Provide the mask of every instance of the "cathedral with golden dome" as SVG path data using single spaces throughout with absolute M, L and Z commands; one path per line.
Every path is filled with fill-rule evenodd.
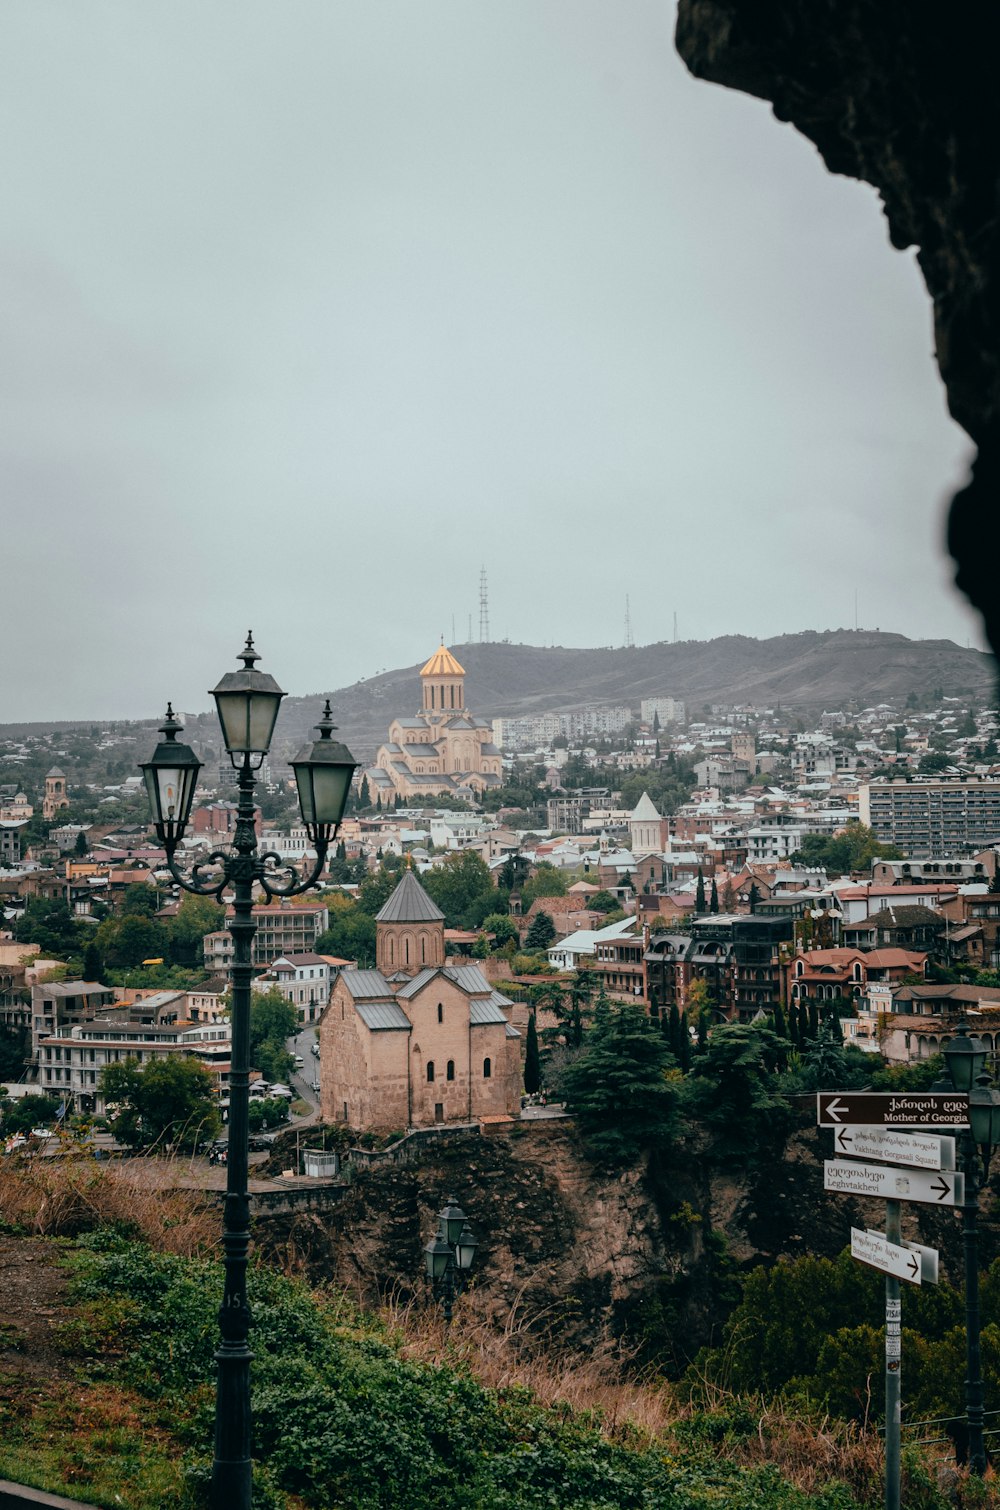
M 379 748 L 375 765 L 365 772 L 372 802 L 386 806 L 399 797 L 409 802 L 428 795 L 445 794 L 468 797 L 502 784 L 502 756 L 493 742 L 493 722 L 471 715 L 465 707 L 464 669 L 443 643 L 421 669 L 422 707 L 415 717 L 395 719 L 389 727 L 387 742 Z

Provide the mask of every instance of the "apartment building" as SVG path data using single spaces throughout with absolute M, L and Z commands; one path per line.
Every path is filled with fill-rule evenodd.
M 252 948 L 252 963 L 263 967 L 280 957 L 314 952 L 317 938 L 329 928 L 329 911 L 325 904 L 315 903 L 299 906 L 285 903 L 259 904 L 253 908 L 253 917 L 258 925 Z M 230 975 L 233 958 L 232 940 L 227 930 L 219 930 L 205 936 L 203 946 L 205 967 L 211 974 Z
M 231 1059 L 231 1030 L 228 1022 L 197 1027 L 94 1020 L 76 1025 L 47 1037 L 38 1049 L 39 1091 L 64 1102 L 70 1112 L 103 1116 L 107 1111 L 100 1083 L 103 1070 L 113 1063 L 132 1062 L 142 1066 L 171 1055 L 183 1054 L 197 1058 L 212 1072 L 220 1099 L 226 1098 Z
M 1000 780 L 993 778 L 946 778 L 915 777 L 911 780 L 874 780 L 859 787 L 859 816 L 862 823 L 871 826 L 880 842 L 895 844 L 907 857 L 919 859 L 944 855 L 960 856 L 1000 843 Z

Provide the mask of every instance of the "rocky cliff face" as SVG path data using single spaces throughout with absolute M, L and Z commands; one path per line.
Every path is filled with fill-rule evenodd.
M 582 1159 L 572 1122 L 532 1123 L 511 1134 L 460 1141 L 421 1156 L 420 1163 L 361 1174 L 334 1212 L 281 1219 L 263 1218 L 255 1224 L 256 1239 L 266 1249 L 297 1257 L 313 1283 L 333 1280 L 367 1303 L 390 1293 L 403 1301 L 423 1295 L 422 1250 L 436 1226 L 436 1214 L 453 1193 L 467 1213 L 481 1243 L 476 1264 L 476 1303 L 501 1327 L 513 1317 L 571 1349 L 590 1349 L 601 1337 L 625 1335 L 672 1370 L 680 1370 L 700 1346 L 711 1341 L 738 1295 L 733 1279 L 756 1264 L 809 1254 L 833 1257 L 849 1242 L 850 1225 L 879 1227 L 885 1204 L 824 1195 L 821 1159 L 832 1154 L 829 1135 L 814 1128 L 812 1108 L 805 1108 L 784 1155 L 748 1178 L 709 1172 L 698 1140 L 681 1143 L 666 1166 L 607 1176 Z M 957 1281 L 961 1274 L 961 1234 L 957 1214 L 914 1205 L 905 1208 L 904 1235 L 941 1249 L 943 1274 Z M 1000 1251 L 998 1222 L 988 1216 L 983 1225 L 983 1265 Z
M 983 614 L 994 651 L 1000 647 L 1000 597 L 995 590 L 992 547 L 1000 537 L 997 508 L 1000 461 L 1000 214 L 1000 96 L 993 77 L 999 22 L 993 7 L 964 7 L 951 11 L 906 0 L 679 0 L 676 40 L 680 56 L 695 76 L 772 101 L 777 119 L 790 122 L 817 146 L 829 170 L 871 183 L 882 196 L 892 244 L 901 250 L 913 245 L 934 306 L 937 356 L 952 414 L 980 447 L 972 481 L 953 501 L 948 538 L 959 584 Z

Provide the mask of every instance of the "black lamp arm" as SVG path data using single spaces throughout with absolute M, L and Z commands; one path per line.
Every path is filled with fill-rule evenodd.
M 266 852 L 258 857 L 258 868 L 256 877 L 267 896 L 285 897 L 295 895 L 310 889 L 320 877 L 324 868 L 329 846 L 326 840 L 318 840 L 316 846 L 316 859 L 309 873 L 305 878 L 301 878 L 295 866 L 274 852 Z M 290 876 L 289 883 L 279 883 L 275 877 L 282 871 Z M 272 861 L 277 863 L 277 869 L 265 870 L 265 864 Z

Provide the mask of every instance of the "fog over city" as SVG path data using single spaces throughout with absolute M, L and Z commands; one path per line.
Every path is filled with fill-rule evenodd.
M 875 192 L 827 173 L 814 148 L 755 99 L 693 81 L 673 51 L 673 6 L 660 0 L 420 0 L 174 1 L 169 5 L 11 0 L 0 18 L 0 152 L 4 190 L 0 363 L 6 604 L 33 603 L 7 644 L 1 720 L 155 715 L 166 702 L 199 710 L 252 625 L 268 671 L 295 694 L 337 687 L 479 635 L 479 570 L 488 569 L 491 638 L 543 644 L 622 644 L 628 594 L 634 640 L 702 638 L 855 625 L 979 644 L 977 622 L 953 589 L 941 541 L 946 500 L 964 475 L 971 447 L 948 415 L 934 360 L 930 305 L 912 254 L 892 251 Z

